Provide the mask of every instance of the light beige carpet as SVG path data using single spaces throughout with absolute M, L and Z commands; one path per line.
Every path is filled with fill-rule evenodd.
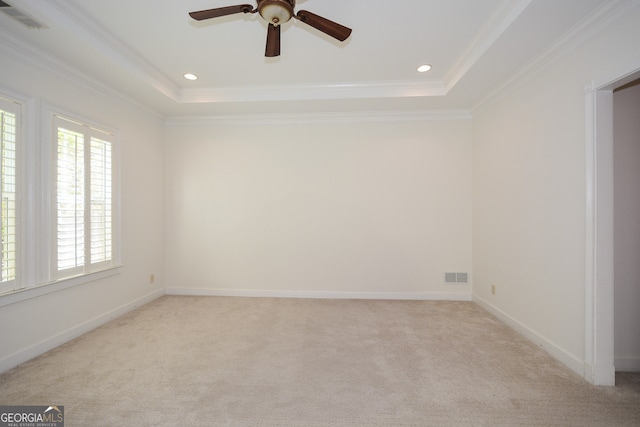
M 164 297 L 0 376 L 0 405 L 65 405 L 66 426 L 473 426 L 640 426 L 640 381 L 637 375 L 619 375 L 617 387 L 593 387 L 472 302 L 327 300 L 193 297 Z

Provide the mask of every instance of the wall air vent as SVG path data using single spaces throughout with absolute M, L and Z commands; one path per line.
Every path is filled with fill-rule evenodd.
M 16 20 L 27 27 L 31 29 L 41 29 L 48 27 L 37 21 L 32 17 L 24 12 L 12 6 L 4 1 L 0 0 L 0 11 L 6 14 L 12 18 Z
M 444 274 L 444 280 L 445 284 L 468 284 L 468 273 L 452 272 L 448 272 Z
M 456 277 L 457 277 L 456 273 L 445 273 L 445 283 L 456 283 Z

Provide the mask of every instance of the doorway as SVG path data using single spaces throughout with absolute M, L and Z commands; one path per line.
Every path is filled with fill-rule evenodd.
M 616 372 L 640 372 L 640 295 L 640 137 L 640 78 L 613 90 L 613 117 L 614 229 L 614 364 Z

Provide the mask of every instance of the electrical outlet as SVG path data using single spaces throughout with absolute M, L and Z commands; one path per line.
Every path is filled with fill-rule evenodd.
M 491 287 L 491 294 L 494 295 L 496 294 L 496 288 L 494 284 L 492 284 Z
M 155 282 L 155 275 L 153 274 L 151 274 L 149 279 L 149 283 L 151 283 L 151 284 Z

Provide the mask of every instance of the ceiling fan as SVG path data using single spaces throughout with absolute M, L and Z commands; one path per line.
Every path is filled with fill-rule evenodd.
M 301 10 L 294 14 L 296 0 L 257 0 L 257 7 L 255 8 L 249 4 L 245 4 L 216 8 L 188 13 L 192 18 L 199 21 L 219 17 L 240 13 L 254 13 L 258 12 L 263 19 L 268 22 L 268 26 L 265 57 L 275 57 L 280 55 L 280 26 L 285 23 L 294 18 L 340 41 L 345 41 L 350 35 L 352 31 L 351 29 L 325 18 L 307 11 Z

